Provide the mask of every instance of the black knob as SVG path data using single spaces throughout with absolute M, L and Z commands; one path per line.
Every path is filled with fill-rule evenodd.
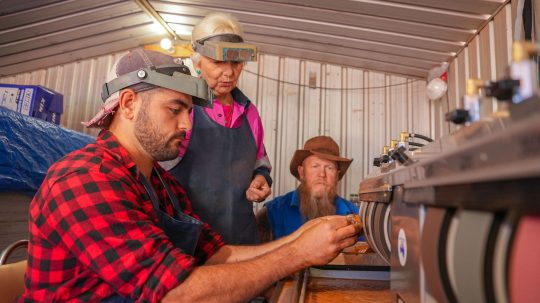
M 500 101 L 511 101 L 514 94 L 516 94 L 518 89 L 520 85 L 520 81 L 512 79 L 504 79 L 494 82 L 490 82 L 489 85 L 484 88 L 486 96 L 490 97 L 494 97 Z
M 394 151 L 393 151 L 391 155 L 392 159 L 393 159 L 405 165 L 412 163 L 412 161 L 408 156 L 406 153 L 406 151 L 405 147 L 401 146 Z
M 456 124 L 463 124 L 468 121 L 469 121 L 469 113 L 467 110 L 461 109 L 457 109 L 446 113 L 445 117 L 446 121 L 452 122 Z
M 381 165 L 381 158 L 379 157 L 375 157 L 373 160 L 373 166 L 380 167 Z
M 388 163 L 390 161 L 390 157 L 387 155 L 382 155 L 381 160 L 382 163 Z

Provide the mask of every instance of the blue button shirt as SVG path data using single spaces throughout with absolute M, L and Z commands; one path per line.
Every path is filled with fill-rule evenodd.
M 298 190 L 294 190 L 284 195 L 277 197 L 265 205 L 267 209 L 267 215 L 271 225 L 273 240 L 290 234 L 300 227 L 304 223 L 308 220 L 301 214 L 299 206 L 299 197 Z M 335 205 L 337 215 L 358 214 L 359 210 L 357 206 L 341 197 L 337 196 Z

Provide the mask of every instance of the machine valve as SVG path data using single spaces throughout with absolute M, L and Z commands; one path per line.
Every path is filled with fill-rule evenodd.
M 413 163 L 412 159 L 406 154 L 406 148 L 402 146 L 399 146 L 391 155 L 392 159 L 393 159 L 404 165 L 408 165 Z
M 512 101 L 512 97 L 517 93 L 520 84 L 520 80 L 508 79 L 502 79 L 502 80 L 489 83 L 484 89 L 486 96 L 490 97 L 494 97 L 500 101 Z
M 467 110 L 461 109 L 457 109 L 446 113 L 445 117 L 446 121 L 452 122 L 456 124 L 462 124 L 466 123 L 469 119 L 469 113 Z

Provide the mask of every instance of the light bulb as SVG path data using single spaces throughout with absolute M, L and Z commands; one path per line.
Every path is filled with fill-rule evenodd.
M 165 50 L 170 50 L 172 47 L 172 41 L 168 38 L 163 38 L 160 42 L 160 47 Z
M 447 89 L 447 83 L 443 80 L 440 78 L 435 78 L 428 82 L 426 89 L 426 93 L 429 99 L 431 100 L 435 100 L 440 98 L 446 93 Z

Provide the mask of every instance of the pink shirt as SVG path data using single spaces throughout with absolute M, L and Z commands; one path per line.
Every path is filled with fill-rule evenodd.
M 239 127 L 242 121 L 242 116 L 245 112 L 246 116 L 254 137 L 257 149 L 257 164 L 255 168 L 262 165 L 271 169 L 270 164 L 267 159 L 263 142 L 264 136 L 262 121 L 255 106 L 251 103 L 246 109 L 240 104 L 236 102 L 233 102 L 233 110 L 230 128 L 235 128 Z M 224 106 L 215 98 L 212 108 L 205 107 L 204 109 L 207 115 L 214 121 L 226 127 Z M 191 135 L 191 130 L 186 133 L 186 139 L 182 141 L 179 152 L 179 156 L 183 157 L 190 141 Z M 193 122 L 193 110 L 190 116 L 191 122 Z

